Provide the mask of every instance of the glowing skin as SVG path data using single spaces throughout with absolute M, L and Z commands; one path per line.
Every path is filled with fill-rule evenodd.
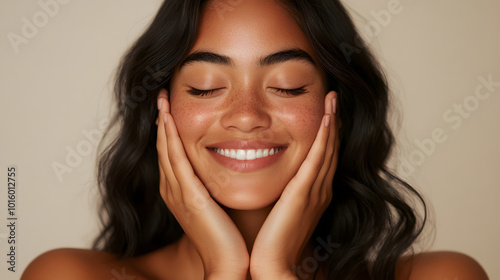
M 243 1 L 233 10 L 225 13 L 222 20 L 214 9 L 207 8 L 202 16 L 197 40 L 188 55 L 201 52 L 210 52 L 228 59 L 225 63 L 206 61 L 211 59 L 197 57 L 178 68 L 171 82 L 170 93 L 171 112 L 188 157 L 196 173 L 216 201 L 229 208 L 245 210 L 263 208 L 276 201 L 286 185 L 295 174 L 305 158 L 316 136 L 324 111 L 324 98 L 326 94 L 325 79 L 319 64 L 304 57 L 295 57 L 299 49 L 315 60 L 314 52 L 303 32 L 285 9 L 273 1 L 259 1 L 258 5 L 249 1 Z M 271 55 L 292 49 L 292 59 L 262 63 L 263 59 Z M 253 158 L 253 152 L 247 150 L 255 150 L 255 158 L 260 148 L 264 152 L 277 147 L 280 153 L 258 159 L 242 161 L 243 157 Z M 303 88 L 294 95 L 277 90 Z M 194 88 L 200 90 L 216 90 L 202 97 Z M 231 149 L 240 154 L 240 161 L 231 158 Z M 224 156 L 219 153 L 213 148 L 224 149 Z
M 320 69 L 297 50 L 303 50 L 314 59 L 311 49 L 299 28 L 277 1 L 261 0 L 221 1 L 208 1 L 196 44 L 187 57 L 189 61 L 177 70 L 172 81 L 169 102 L 166 90 L 162 89 L 158 95 L 157 144 L 159 171 L 159 191 L 164 202 L 184 230 L 184 235 L 177 241 L 155 251 L 132 258 L 123 258 L 105 252 L 64 249 L 45 253 L 25 270 L 22 279 L 72 279 L 109 279 L 110 271 L 141 279 L 228 279 L 235 280 L 254 279 L 328 279 L 324 269 L 305 275 L 303 268 L 310 268 L 311 261 L 326 257 L 310 239 L 313 230 L 332 198 L 332 184 L 338 158 L 339 140 L 336 134 L 339 121 L 336 117 L 336 92 L 329 92 L 326 97 L 324 76 Z M 457 270 L 462 272 L 460 279 L 488 279 L 483 270 L 469 257 L 446 253 L 435 255 L 412 256 L 398 264 L 397 279 L 430 279 L 437 275 L 456 275 Z M 261 59 L 275 53 L 292 49 L 292 60 Z M 211 5 L 217 3 L 238 5 L 230 10 L 216 10 Z M 197 96 L 200 92 L 191 87 L 204 90 L 216 89 L 211 95 Z M 296 96 L 290 96 L 276 88 L 293 89 Z M 233 209 L 224 209 L 211 198 L 207 189 L 218 202 Z M 190 56 L 201 51 L 216 53 L 219 57 L 209 54 Z

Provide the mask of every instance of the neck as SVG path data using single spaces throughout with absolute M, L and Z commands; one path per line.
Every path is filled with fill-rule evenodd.
M 264 208 L 255 210 L 237 210 L 226 208 L 224 209 L 233 221 L 244 239 L 249 253 L 251 253 L 253 246 L 254 242 L 261 227 L 275 204 L 273 204 Z

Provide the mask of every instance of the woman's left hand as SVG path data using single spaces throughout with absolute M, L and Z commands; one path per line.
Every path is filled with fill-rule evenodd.
M 316 226 L 332 199 L 332 183 L 337 166 L 339 143 L 336 131 L 336 92 L 331 92 L 325 96 L 325 112 L 317 135 L 306 158 L 295 175 L 286 186 L 280 198 L 276 203 L 261 228 L 254 243 L 250 258 L 250 273 L 253 279 L 297 279 L 294 269 Z

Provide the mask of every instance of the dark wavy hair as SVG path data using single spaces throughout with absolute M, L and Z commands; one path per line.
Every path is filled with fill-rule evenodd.
M 386 165 L 394 143 L 393 135 L 387 121 L 390 104 L 387 82 L 378 64 L 358 34 L 351 18 L 339 0 L 280 0 L 306 35 L 328 77 L 328 88 L 338 93 L 339 115 L 342 124 L 339 134 L 341 144 L 338 165 L 333 184 L 333 198 L 311 238 L 318 245 L 326 243 L 338 244 L 334 250 L 328 250 L 328 259 L 321 264 L 329 271 L 329 279 L 394 279 L 397 261 L 402 255 L 411 251 L 412 245 L 422 231 L 427 215 L 425 202 L 416 190 L 392 173 Z M 126 258 L 145 254 L 177 241 L 184 232 L 166 206 L 159 193 L 159 172 L 156 146 L 157 130 L 155 122 L 158 113 L 156 103 L 159 90 L 163 87 L 168 88 L 173 71 L 193 45 L 197 32 L 201 10 L 211 8 L 209 0 L 165 0 L 149 27 L 124 57 L 118 70 L 115 87 L 117 110 L 108 131 L 119 129 L 113 141 L 103 150 L 98 162 L 98 182 L 102 196 L 101 219 L 104 227 L 92 247 Z M 414 201 L 418 201 L 424 212 L 418 212 Z

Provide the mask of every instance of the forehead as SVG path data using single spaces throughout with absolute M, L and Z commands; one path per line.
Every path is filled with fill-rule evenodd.
M 230 1 L 214 0 L 208 2 L 203 9 L 196 41 L 190 53 L 202 50 L 208 50 L 223 54 L 237 61 L 255 60 L 256 57 L 261 57 L 270 53 L 286 49 L 301 49 L 314 56 L 310 43 L 290 13 L 282 4 L 274 0 L 248 0 Z

